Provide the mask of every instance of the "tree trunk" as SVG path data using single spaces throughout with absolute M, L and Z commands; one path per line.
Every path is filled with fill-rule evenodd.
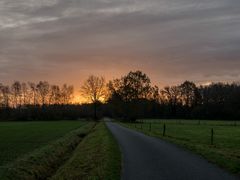
M 94 120 L 97 120 L 97 102 L 94 102 Z

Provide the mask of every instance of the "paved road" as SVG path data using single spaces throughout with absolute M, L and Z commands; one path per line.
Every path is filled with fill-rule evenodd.
M 192 153 L 184 150 L 174 145 L 161 140 L 156 138 L 150 137 L 138 132 L 129 129 L 121 126 L 115 123 L 107 122 L 107 126 L 116 138 L 120 146 L 121 150 L 123 154 L 123 163 L 122 180 L 226 180 L 237 179 L 214 165 L 209 163 L 205 160 L 199 156 Z

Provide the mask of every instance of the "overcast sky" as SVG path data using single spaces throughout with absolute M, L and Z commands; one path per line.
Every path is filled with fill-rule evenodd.
M 15 80 L 28 81 L 48 80 L 53 83 L 68 83 L 77 86 L 90 74 L 102 75 L 109 79 L 118 77 L 132 70 L 141 70 L 147 73 L 155 84 L 162 86 L 180 83 L 187 79 L 199 83 L 211 81 L 240 81 L 240 0 L 0 0 L 0 82 L 9 83 Z

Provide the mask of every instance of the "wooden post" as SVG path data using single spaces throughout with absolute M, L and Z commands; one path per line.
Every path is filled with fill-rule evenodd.
M 211 132 L 211 145 L 213 145 L 213 139 L 214 141 L 213 137 L 214 139 L 213 135 L 214 137 L 214 131 L 212 127 Z
M 165 136 L 166 130 L 166 126 L 164 122 L 163 129 L 163 136 Z

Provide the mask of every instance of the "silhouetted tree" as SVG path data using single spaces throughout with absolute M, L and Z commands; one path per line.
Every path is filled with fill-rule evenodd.
M 22 83 L 21 85 L 22 89 L 22 99 L 23 105 L 29 104 L 29 94 L 27 93 L 29 93 L 27 84 L 26 83 Z
M 1 94 L 0 96 L 2 107 L 7 108 L 9 108 L 10 104 L 11 92 L 9 86 L 5 86 L 1 84 L 0 85 L 0 94 Z
M 60 103 L 65 104 L 69 104 L 72 98 L 73 98 L 74 88 L 73 86 L 69 86 L 66 84 L 64 84 L 61 89 L 61 100 L 62 102 Z
M 165 105 L 170 107 L 171 114 L 174 118 L 176 116 L 177 106 L 182 103 L 181 98 L 181 91 L 179 86 L 174 86 L 170 87 L 169 86 L 165 87 L 165 88 L 161 90 L 161 103 L 163 104 L 167 104 Z
M 28 83 L 28 84 L 30 88 L 30 94 L 29 92 L 30 100 L 30 104 L 36 105 L 37 103 L 37 90 L 38 92 L 37 85 L 35 83 L 31 82 Z
M 188 106 L 186 107 L 190 107 L 193 106 L 196 100 L 197 89 L 196 85 L 192 82 L 188 81 L 185 81 L 184 83 L 180 85 L 181 100 L 182 100 L 183 105 Z
M 13 103 L 14 107 L 16 107 L 21 106 L 22 90 L 21 83 L 19 81 L 15 81 L 12 85 L 11 90 L 13 97 Z
M 123 100 L 126 102 L 130 102 L 135 100 L 144 99 L 150 99 L 155 97 L 153 96 L 158 96 L 158 88 L 154 87 L 151 86 L 151 82 L 149 77 L 145 74 L 140 71 L 136 71 L 134 72 L 130 71 L 126 76 L 124 76 L 120 79 L 116 79 L 112 81 L 110 81 L 109 86 L 111 88 L 109 88 L 112 94 L 118 94 L 121 98 Z
M 157 87 L 152 87 L 151 84 L 150 78 L 144 73 L 140 71 L 136 71 L 134 72 L 130 71 L 126 76 L 124 76 L 120 79 L 116 79 L 108 83 L 108 88 L 110 92 L 110 97 L 109 102 L 111 102 L 114 106 L 118 103 L 122 104 L 122 111 L 124 115 L 122 116 L 128 116 L 126 117 L 135 120 L 139 115 L 139 114 L 143 112 L 144 111 L 139 111 L 139 108 L 141 108 L 141 104 L 147 104 L 146 101 L 156 100 L 156 103 L 159 99 L 159 91 Z
M 44 81 L 40 81 L 37 85 L 37 92 L 39 93 L 41 104 L 44 105 L 46 104 L 50 89 L 50 86 L 48 82 Z
M 136 120 L 138 118 L 178 118 L 211 119 L 229 119 L 240 120 L 240 83 L 234 83 L 229 84 L 223 83 L 213 83 L 207 86 L 196 86 L 193 82 L 187 81 L 179 85 L 165 87 L 159 90 L 158 86 L 152 86 L 150 79 L 147 75 L 140 71 L 131 72 L 121 78 L 110 81 L 106 87 L 105 79 L 101 77 L 91 76 L 86 80 L 81 88 L 82 95 L 93 104 L 84 104 L 78 105 L 72 104 L 72 100 L 74 92 L 74 87 L 66 84 L 61 86 L 50 84 L 46 81 L 41 81 L 37 84 L 31 82 L 27 83 L 16 81 L 12 84 L 8 86 L 0 83 L 0 120 L 50 120 L 86 118 L 92 116 L 92 109 L 94 106 L 94 118 L 97 118 L 97 104 L 101 101 L 105 101 L 98 108 L 98 117 L 103 116 Z
M 106 89 L 106 83 L 104 78 L 103 77 L 99 77 L 91 75 L 92 76 L 89 76 L 87 80 L 86 80 L 81 88 L 81 92 L 83 96 L 89 100 L 89 101 L 93 103 L 94 107 L 94 119 L 97 119 L 97 104 L 102 101 L 105 100 L 107 94 Z
M 55 85 L 51 85 L 50 88 L 49 103 L 49 105 L 54 104 L 60 104 L 61 92 L 60 88 L 58 87 L 60 86 Z

